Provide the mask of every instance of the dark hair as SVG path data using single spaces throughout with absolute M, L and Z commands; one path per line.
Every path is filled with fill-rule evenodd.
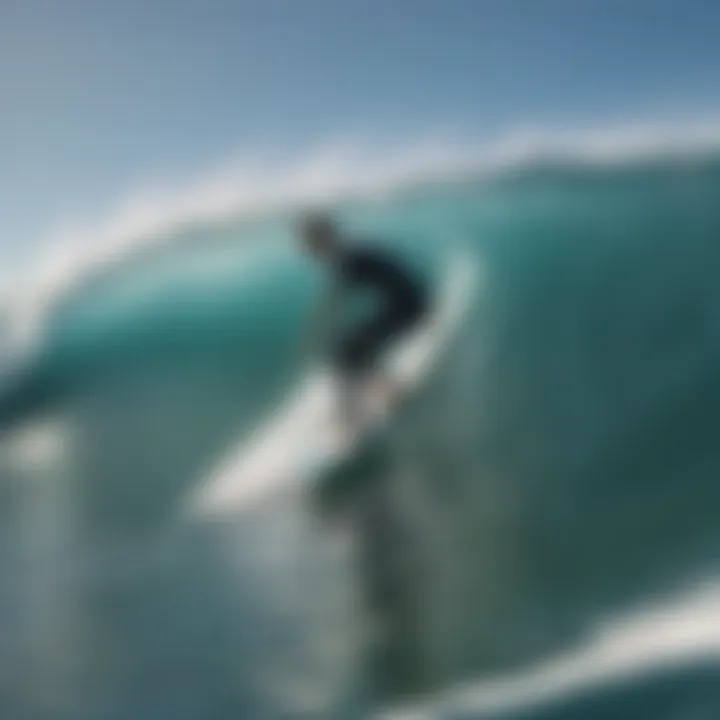
M 306 213 L 299 218 L 298 223 L 298 229 L 302 234 L 313 235 L 333 235 L 335 232 L 335 225 L 332 219 L 328 214 L 318 211 L 312 211 Z

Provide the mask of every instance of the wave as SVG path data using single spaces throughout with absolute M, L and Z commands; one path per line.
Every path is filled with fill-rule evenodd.
M 183 229 L 205 227 L 276 210 L 290 211 L 308 205 L 324 205 L 349 198 L 378 198 L 422 182 L 458 180 L 468 176 L 489 175 L 546 162 L 604 165 L 678 156 L 706 155 L 720 150 L 720 131 L 716 122 L 681 126 L 641 123 L 617 128 L 566 130 L 521 128 L 485 142 L 454 139 L 444 134 L 395 143 L 350 139 L 332 141 L 291 158 L 275 152 L 241 152 L 230 161 L 201 174 L 198 180 L 138 190 L 119 202 L 104 219 L 85 221 L 57 229 L 39 244 L 30 268 L 14 268 L 13 280 L 6 276 L 0 298 L 0 324 L 4 337 L 1 343 L 15 355 L 36 345 L 49 311 L 64 297 L 143 253 L 171 248 L 180 240 Z
M 403 720 L 452 716 L 493 717 L 548 705 L 572 696 L 627 679 L 646 677 L 654 672 L 698 662 L 720 659 L 720 583 L 709 582 L 667 604 L 647 607 L 611 621 L 597 629 L 584 645 L 548 659 L 529 669 L 454 689 L 418 706 L 398 708 L 381 714 L 382 720 Z

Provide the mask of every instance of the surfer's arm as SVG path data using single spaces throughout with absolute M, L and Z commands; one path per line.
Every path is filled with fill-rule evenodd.
M 344 294 L 343 284 L 335 282 L 323 294 L 317 303 L 309 320 L 305 335 L 302 341 L 301 350 L 303 359 L 314 358 L 324 347 L 337 329 L 340 308 L 342 304 L 342 298 Z

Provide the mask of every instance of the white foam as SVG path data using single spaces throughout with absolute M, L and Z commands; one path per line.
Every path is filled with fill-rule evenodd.
M 35 472 L 39 470 L 47 471 L 61 463 L 68 453 L 70 433 L 67 425 L 56 419 L 42 419 L 16 429 L 0 441 L 0 452 L 14 470 L 24 472 Z
M 58 228 L 36 244 L 38 248 L 26 269 L 16 268 L 4 278 L 1 302 L 12 305 L 12 336 L 16 346 L 31 344 L 41 332 L 46 311 L 77 286 L 148 247 L 173 243 L 173 231 L 189 224 L 218 222 L 268 209 L 329 202 L 345 196 L 382 194 L 416 181 L 449 178 L 471 172 L 491 172 L 543 159 L 598 163 L 624 162 L 663 153 L 695 154 L 720 148 L 720 124 L 713 122 L 672 126 L 655 123 L 639 123 L 610 128 L 572 130 L 568 129 L 521 128 L 481 141 L 454 139 L 445 134 L 395 142 L 364 141 L 360 139 L 329 142 L 298 156 L 279 158 L 276 152 L 242 152 L 187 183 L 168 182 L 166 186 L 141 189 L 122 198 L 104 218 L 87 220 Z
M 469 713 L 477 717 L 496 717 L 497 713 L 523 709 L 558 700 L 569 695 L 630 677 L 644 675 L 659 669 L 707 659 L 720 660 L 720 583 L 714 580 L 667 604 L 653 604 L 608 622 L 591 634 L 585 643 L 576 648 L 549 658 L 524 670 L 453 689 L 426 702 L 385 712 L 380 716 L 386 720 L 435 719 L 453 717 L 458 713 Z

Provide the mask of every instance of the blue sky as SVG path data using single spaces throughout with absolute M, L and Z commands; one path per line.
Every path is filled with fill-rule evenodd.
M 639 119 L 681 122 L 719 116 L 720 80 L 720 3 L 714 0 L 3 0 L 0 7 L 0 244 L 2 251 L 30 241 L 62 221 L 92 215 L 134 188 L 176 176 L 189 177 L 243 147 L 255 146 L 290 152 L 347 132 L 391 139 L 439 130 L 473 138 L 491 137 L 515 126 L 594 127 Z

